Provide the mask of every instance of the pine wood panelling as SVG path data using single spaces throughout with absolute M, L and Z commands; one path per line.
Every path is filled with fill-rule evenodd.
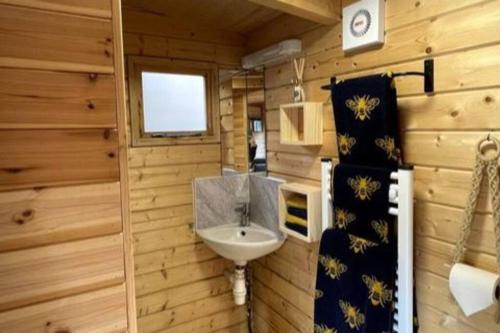
M 180 185 L 165 187 L 137 190 L 131 191 L 131 210 L 133 211 L 148 210 L 160 208 L 171 207 L 188 204 L 192 203 L 192 188 L 191 183 L 187 185 Z
M 485 129 L 492 130 L 499 129 L 500 125 L 500 112 L 498 111 L 500 107 L 500 90 L 496 89 L 479 89 L 481 90 L 462 91 L 458 92 L 438 94 L 433 96 L 425 96 L 421 95 L 412 97 L 405 97 L 399 98 L 398 109 L 400 113 L 400 125 L 402 129 L 407 130 L 476 130 Z M 324 119 L 324 130 L 327 131 L 335 130 L 333 119 L 333 112 L 331 103 L 328 100 L 324 107 L 323 115 Z M 267 110 L 266 117 L 268 124 L 268 130 L 279 130 L 279 113 L 277 109 Z M 290 98 L 290 96 L 283 96 L 283 98 Z M 288 102 L 291 100 L 287 99 L 283 102 Z
M 0 131 L 0 171 L 0 189 L 7 189 L 64 184 L 113 181 L 118 180 L 117 139 L 117 132 L 113 130 L 85 130 L 10 130 Z
M 202 163 L 198 164 L 178 165 L 169 166 L 151 167 L 133 169 L 130 170 L 129 175 L 131 187 L 135 189 L 167 186 L 181 184 L 190 184 L 194 177 L 198 177 L 211 176 L 220 172 L 221 166 L 219 163 Z
M 245 322 L 241 322 L 241 323 L 225 328 L 215 331 L 215 333 L 247 333 L 248 331 L 248 324 Z
M 472 169 L 474 164 L 476 143 L 489 132 L 412 132 L 406 134 L 403 147 L 406 162 L 426 166 L 436 166 L 460 169 Z M 491 135 L 500 136 L 500 132 L 491 132 Z M 425 150 L 420 148 L 425 146 Z
M 246 96 L 242 95 L 233 96 L 233 111 L 232 118 L 233 128 L 233 145 L 234 169 L 240 172 L 247 172 L 249 167 L 248 137 L 247 135 L 248 127 L 247 101 Z
M 254 52 L 271 45 L 272 44 L 284 40 L 295 37 L 299 34 L 312 29 L 318 26 L 318 24 L 305 19 L 303 19 L 290 15 L 285 14 L 279 16 L 273 20 L 262 25 L 250 33 L 247 37 L 247 48 L 249 53 Z
M 124 27 L 124 31 L 128 33 L 135 33 L 148 35 L 163 36 L 167 35 L 171 38 L 190 40 L 194 40 L 204 42 L 225 45 L 229 45 L 240 46 L 244 44 L 244 38 L 237 33 L 213 29 L 203 26 L 197 25 L 196 22 L 189 22 L 172 19 L 167 15 L 149 13 L 145 11 L 127 9 L 123 11 Z
M 234 307 L 234 300 L 231 292 L 228 292 L 219 296 L 209 297 L 190 303 L 171 308 L 170 310 L 142 317 L 138 321 L 138 328 L 140 332 L 149 333 L 156 332 L 163 329 L 167 329 L 190 321 L 197 318 L 207 316 L 219 312 L 229 310 Z
M 386 28 L 393 29 L 407 25 L 416 22 L 459 10 L 485 2 L 484 0 L 458 0 L 454 1 L 444 1 L 440 2 L 428 1 L 417 2 L 409 1 L 399 1 L 391 3 L 387 8 L 386 14 L 387 18 Z M 345 6 L 346 5 L 354 0 L 343 0 Z
M 235 325 L 239 325 L 246 320 L 246 309 L 243 307 L 233 307 L 233 308 L 211 315 L 194 320 L 166 329 L 157 331 L 161 333 L 181 333 L 204 332 L 210 333 L 219 331 Z
M 130 275 L 124 271 L 129 265 L 126 179 L 119 175 L 119 157 L 126 161 L 126 151 L 118 149 L 124 136 L 121 51 L 119 0 L 91 0 L 87 1 L 65 0 L 0 0 L 0 161 L 0 279 L 0 331 L 47 333 L 67 331 L 92 332 L 136 332 L 133 321 L 126 320 L 135 318 Z
M 227 282 L 227 278 L 223 276 L 212 278 L 202 280 L 146 295 L 138 298 L 137 302 L 138 308 L 138 313 L 143 316 L 160 312 L 168 308 L 176 307 L 181 305 L 190 303 L 210 297 L 217 296 L 226 293 L 231 290 L 231 286 Z
M 85 291 L 113 285 L 124 281 L 123 252 L 123 239 L 121 234 L 109 236 L 24 250 L 0 253 L 0 269 L 2 277 L 0 309 L 3 310 L 28 304 Z
M 394 30 L 387 33 L 385 47 L 377 51 L 368 53 L 364 52 L 345 58 L 340 47 L 308 57 L 308 65 L 304 72 L 304 79 L 310 80 L 325 77 L 325 73 L 338 72 L 353 72 L 398 62 L 422 58 L 465 49 L 463 41 L 467 40 L 467 48 L 491 43 L 498 42 L 498 34 L 492 35 L 488 31 L 500 31 L 500 20 L 499 16 L 500 10 L 494 1 L 479 5 L 470 9 L 465 16 L 461 11 L 440 17 L 435 20 L 427 20 L 403 29 Z
M 52 243 L 56 243 L 106 234 L 118 233 L 122 231 L 120 192 L 119 183 L 103 183 L 105 184 L 35 189 L 11 192 L 0 192 L 0 251 L 31 247 Z
M 292 326 L 300 332 L 307 332 L 313 324 L 312 323 L 312 318 L 306 315 L 295 307 L 294 305 L 283 300 L 278 296 L 275 292 L 268 288 L 258 281 L 255 281 L 253 290 L 255 294 L 259 295 L 261 299 L 255 303 L 256 312 L 259 307 L 260 302 L 267 304 L 280 314 L 280 316 L 287 318 Z
M 111 0 L 88 0 L 84 1 L 78 0 L 1 0 L 0 3 L 25 7 L 35 8 L 57 12 L 69 13 L 87 16 L 111 18 Z
M 225 116 L 221 117 L 221 131 L 224 132 L 233 132 L 234 128 L 234 119 L 232 115 L 227 115 L 229 116 Z
M 223 116 L 232 114 L 233 112 L 232 108 L 233 102 L 231 98 L 220 99 L 220 115 Z
M 117 286 L 59 299 L 5 312 L 0 315 L 0 331 L 5 332 L 28 333 L 68 332 L 109 333 L 127 333 L 125 293 L 125 284 Z M 15 326 L 15 331 L 11 330 Z
M 155 251 L 142 254 L 135 254 L 135 270 L 137 275 L 157 271 L 163 269 L 209 260 L 218 257 L 215 253 L 206 246 L 202 241 L 198 243 L 178 246 L 164 249 L 156 250 Z
M 130 154 L 129 161 L 129 168 L 141 167 L 145 167 L 186 164 L 200 162 L 220 162 L 220 146 L 216 144 L 208 144 L 204 145 L 173 146 L 136 148 L 129 149 Z
M 500 2 L 496 0 L 468 0 L 440 2 L 398 0 L 387 2 L 386 25 L 386 44 L 380 48 L 348 55 L 341 52 L 340 26 L 321 27 L 294 35 L 302 39 L 306 58 L 305 89 L 309 100 L 324 103 L 324 144 L 320 148 L 288 147 L 279 143 L 278 105 L 291 102 L 293 96 L 290 81 L 293 75 L 289 62 L 266 69 L 266 118 L 268 150 L 268 167 L 271 175 L 299 182 L 320 184 L 320 157 L 332 157 L 335 163 L 337 154 L 331 100 L 328 92 L 320 90 L 320 85 L 327 84 L 332 74 L 340 79 L 388 71 L 421 70 L 424 58 L 435 57 L 436 93 L 431 96 L 424 95 L 422 78 L 397 78 L 397 85 L 404 160 L 415 165 L 415 246 L 416 280 L 421 328 L 420 332 L 427 333 L 469 332 L 474 333 L 500 332 L 500 326 L 494 322 L 494 308 L 467 319 L 449 296 L 447 280 L 454 247 L 470 187 L 476 141 L 488 133 L 499 137 L 499 79 L 496 73 L 498 66 L 499 34 L 491 35 L 486 31 L 499 31 Z M 254 275 L 257 285 L 255 295 L 260 304 L 256 310 L 256 326 L 259 333 L 287 331 L 313 332 L 313 326 L 304 322 L 313 316 L 313 291 L 316 272 L 317 247 L 288 239 L 284 246 L 275 253 L 255 263 Z M 494 237 L 489 194 L 483 184 L 465 262 L 495 272 Z M 269 290 L 273 290 L 275 299 L 269 299 Z M 300 312 L 290 312 L 287 303 Z M 261 37 L 257 34 L 249 38 Z
M 136 276 L 136 291 L 138 296 L 148 295 L 147 294 L 174 287 L 195 282 L 204 279 L 216 277 L 222 275 L 225 268 L 229 267 L 229 262 L 224 259 L 218 258 L 218 259 L 176 267 L 168 270 L 163 269 L 155 272 Z
M 470 189 L 472 178 L 472 172 L 468 171 L 457 170 L 437 168 L 421 167 L 419 166 L 415 168 L 415 198 L 419 201 L 432 202 L 452 206 L 461 207 L 465 207 L 466 202 Z M 485 213 L 491 212 L 490 197 L 485 185 L 480 192 L 476 212 Z
M 140 333 L 153 332 L 246 332 L 244 309 L 237 309 L 232 299 L 230 282 L 222 273 L 231 266 L 230 262 L 218 256 L 196 237 L 193 229 L 192 180 L 197 177 L 220 175 L 227 148 L 225 142 L 186 144 L 149 147 L 128 147 L 131 209 L 137 303 L 137 317 Z M 139 55 L 170 59 L 189 60 L 214 63 L 223 68 L 239 66 L 243 48 L 243 38 L 238 34 L 205 27 L 191 19 L 179 23 L 171 15 L 155 14 L 137 10 L 133 5 L 124 11 L 124 41 L 126 57 Z M 218 102 L 217 106 L 227 116 L 230 105 Z M 221 138 L 226 135 L 228 129 L 221 128 Z
M 115 78 L 111 75 L 101 75 L 95 76 L 90 74 L 49 72 L 34 70 L 12 69 L 0 68 L 0 129 L 33 128 L 111 128 L 116 126 Z
M 192 205 L 183 205 L 170 208 L 159 209 L 152 211 L 146 211 L 134 212 L 134 214 L 147 214 L 151 212 L 158 213 L 164 210 L 169 212 L 177 209 L 178 208 L 187 208 L 190 212 L 186 214 L 172 217 L 155 220 L 142 223 L 135 223 L 132 227 L 134 233 L 138 233 L 156 230 L 173 227 L 184 225 L 192 225 L 193 221 L 192 210 Z
M 193 22 L 210 30 L 222 30 L 236 32 L 243 34 L 280 15 L 280 12 L 267 8 L 253 4 L 249 1 L 233 0 L 219 0 L 211 6 L 206 6 L 206 0 L 186 0 L 180 3 L 177 1 L 153 1 L 131 0 L 124 0 L 123 3 L 126 8 L 163 15 L 176 20 L 181 20 L 185 22 Z
M 257 296 L 254 300 L 254 310 L 257 315 L 267 322 L 272 329 L 278 332 L 300 333 L 300 331 L 286 320 L 282 315 L 286 315 L 286 313 L 281 313 L 276 311 L 270 306 L 265 303 Z
M 75 71 L 83 71 L 113 73 L 113 36 L 111 24 L 109 20 L 96 19 L 17 7 L 0 5 L 0 46 L 0 66 L 38 68 Z
M 125 53 L 129 55 L 143 56 L 147 56 L 168 57 L 168 40 L 166 37 L 145 35 L 138 34 L 132 33 L 124 33 L 124 49 Z
M 267 154 L 267 161 L 269 170 L 287 175 L 316 180 L 320 180 L 320 172 L 321 158 L 319 157 L 308 155 L 302 155 L 286 153 L 271 152 Z
M 233 81 L 231 77 L 220 82 L 219 87 L 219 97 L 221 100 L 226 99 L 232 97 L 233 93 Z
M 426 203 L 418 201 L 415 207 L 415 217 L 417 227 L 414 234 L 426 237 L 431 237 L 435 239 L 447 242 L 452 243 L 458 238 L 459 229 L 463 218 L 463 208 L 458 208 L 432 203 Z M 466 247 L 477 252 L 483 252 L 491 255 L 495 255 L 495 239 L 493 223 L 491 214 L 476 213 L 469 240 Z
M 461 331 L 470 332 L 479 332 L 483 333 L 498 332 L 498 327 L 494 322 L 494 313 L 493 309 L 481 312 L 473 316 L 467 318 L 459 308 L 455 301 L 451 298 L 447 288 L 448 283 L 447 279 L 428 272 L 420 270 L 416 270 L 416 276 L 421 286 L 417 291 L 417 295 L 421 303 L 427 306 L 431 306 L 440 312 L 439 317 L 449 319 L 447 320 L 440 320 L 440 326 L 446 327 L 457 324 L 454 328 L 453 332 Z
M 142 211 L 133 211 L 131 214 L 131 219 L 134 228 L 139 228 L 138 231 L 145 231 L 149 230 L 154 229 L 158 226 L 164 221 L 168 226 L 172 220 L 172 225 L 183 224 L 183 222 L 186 218 L 190 218 L 191 222 L 193 218 L 192 209 L 192 205 L 182 205 L 173 207 L 152 210 Z M 147 226 L 151 223 L 151 227 Z M 175 222 L 176 220 L 180 223 Z
M 137 233 L 134 234 L 134 249 L 135 254 L 147 253 L 156 250 L 170 248 L 187 244 L 191 244 L 195 242 L 195 235 L 193 231 L 192 226 L 188 225 L 181 226 L 158 230 L 154 230 L 149 232 Z M 171 236 L 175 234 L 175 238 Z
M 282 277 L 274 273 L 259 262 L 254 262 L 253 265 L 254 273 L 254 277 L 285 300 L 292 304 L 308 316 L 312 316 L 314 301 L 313 296 L 301 290 L 297 289 L 297 287 Z M 255 296 L 259 297 L 261 296 L 257 295 Z
M 340 22 L 340 9 L 341 1 L 333 2 L 326 0 L 318 0 L 296 1 L 291 2 L 284 0 L 249 0 L 252 2 L 271 8 L 303 18 L 322 24 L 332 24 Z

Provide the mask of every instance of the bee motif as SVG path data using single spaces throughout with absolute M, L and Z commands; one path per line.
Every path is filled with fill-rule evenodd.
M 389 227 L 387 222 L 383 220 L 378 220 L 380 221 L 372 220 L 371 225 L 383 243 L 388 244 L 389 242 L 388 237 L 389 231 Z
M 323 297 L 324 293 L 322 290 L 318 289 L 316 289 L 315 292 L 315 299 L 319 299 Z
M 316 324 L 314 326 L 314 333 L 337 333 L 337 330 L 333 328 L 330 328 L 323 324 L 320 325 Z
M 391 159 L 397 161 L 400 153 L 398 148 L 396 148 L 395 142 L 394 138 L 387 136 L 383 137 L 385 138 L 377 138 L 375 141 L 376 146 L 377 146 L 383 150 L 387 153 L 388 159 Z
M 353 329 L 359 330 L 361 325 L 365 324 L 365 317 L 364 315 L 360 313 L 359 309 L 353 306 L 348 302 L 341 300 L 339 300 L 339 305 L 344 315 L 345 321 L 349 326 L 352 330 Z
M 346 229 L 348 225 L 356 219 L 356 215 L 352 213 L 345 209 L 337 208 L 335 210 L 335 216 L 336 226 L 340 229 Z
M 380 103 L 380 98 L 373 98 L 369 95 L 358 96 L 356 95 L 351 99 L 347 99 L 345 103 L 347 107 L 353 111 L 356 119 L 363 121 L 366 119 L 370 119 L 370 114 Z
M 341 274 L 345 273 L 346 272 L 348 268 L 345 264 L 341 263 L 338 259 L 327 256 L 320 255 L 319 260 L 320 264 L 324 267 L 326 274 L 331 278 L 335 280 L 341 279 L 340 278 Z
M 374 276 L 363 275 L 362 278 L 363 281 L 369 290 L 368 298 L 369 298 L 373 306 L 379 306 L 384 307 L 386 303 L 392 301 L 392 290 L 388 289 L 385 283 L 377 280 Z
M 349 155 L 351 151 L 351 149 L 356 143 L 356 139 L 352 137 L 351 137 L 347 134 L 337 134 L 337 139 L 339 151 L 342 155 Z
M 371 200 L 371 196 L 373 193 L 381 188 L 381 183 L 378 181 L 373 181 L 371 177 L 366 177 L 356 176 L 356 178 L 348 178 L 348 185 L 355 191 L 355 196 L 361 200 Z
M 357 254 L 358 253 L 364 254 L 366 250 L 370 247 L 374 247 L 377 246 L 377 243 L 372 242 L 363 238 L 357 237 L 353 235 L 349 234 L 350 243 L 350 247 L 349 247 L 353 252 Z

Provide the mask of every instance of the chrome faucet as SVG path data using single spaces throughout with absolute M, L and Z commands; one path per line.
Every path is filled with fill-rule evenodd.
M 240 226 L 245 227 L 251 226 L 250 225 L 250 218 L 249 220 L 250 214 L 250 203 L 248 202 L 239 202 L 241 203 L 237 203 L 237 205 L 234 211 L 240 213 Z

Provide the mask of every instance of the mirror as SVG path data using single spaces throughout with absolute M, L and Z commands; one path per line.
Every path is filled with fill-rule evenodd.
M 237 173 L 260 173 L 267 174 L 266 150 L 265 93 L 264 87 L 264 68 L 247 71 L 220 70 L 220 96 L 221 102 L 220 106 L 221 120 L 221 142 L 223 154 L 223 162 L 224 174 Z

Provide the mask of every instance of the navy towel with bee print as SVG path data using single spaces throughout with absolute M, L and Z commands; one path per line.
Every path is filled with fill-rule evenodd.
M 333 195 L 334 199 L 333 207 L 334 221 L 334 227 L 340 230 L 345 230 L 367 239 L 385 244 L 396 244 L 394 227 L 396 222 L 394 217 L 388 214 L 389 204 L 388 197 L 391 169 L 369 167 L 345 164 L 337 164 L 334 170 L 334 191 Z
M 320 250 L 315 301 L 315 333 L 380 333 L 391 332 L 392 322 L 392 313 L 393 285 L 390 281 L 394 280 L 394 258 L 392 254 L 393 250 L 381 243 L 370 241 L 347 232 L 339 232 L 333 229 L 328 229 L 323 234 Z
M 388 214 L 388 193 L 390 182 L 390 173 L 396 169 L 401 162 L 398 128 L 397 95 L 392 76 L 388 73 L 338 82 L 331 87 L 340 164 L 335 167 L 333 178 L 333 227 L 322 234 L 317 272 L 314 324 L 314 333 L 393 333 L 397 247 L 394 217 Z
M 327 332 L 344 333 L 351 332 L 368 333 L 391 332 L 393 313 L 393 296 L 397 255 L 394 217 L 388 214 L 388 189 L 390 182 L 390 169 L 366 167 L 344 164 L 339 164 L 334 169 L 334 219 L 333 228 L 324 232 L 321 240 L 316 287 L 315 318 L 315 332 L 320 333 Z
M 398 167 L 399 151 L 398 119 L 396 91 L 392 77 L 388 74 L 351 79 L 337 82 L 332 88 L 332 97 L 334 109 L 334 114 L 340 163 L 385 167 Z

